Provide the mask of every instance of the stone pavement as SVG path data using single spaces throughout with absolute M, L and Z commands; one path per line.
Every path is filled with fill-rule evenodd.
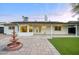
M 23 44 L 23 47 L 20 49 L 16 51 L 8 51 L 5 49 L 6 45 L 10 42 L 8 41 L 12 38 L 9 36 L 5 37 L 4 38 L 0 40 L 0 55 L 59 55 L 59 52 L 51 45 L 49 41 L 48 41 L 46 36 L 37 36 L 25 37 L 21 36 L 23 37 L 18 37 L 20 42 L 24 43 Z
M 8 37 L 5 35 L 0 33 L 0 40 L 4 38 L 4 37 Z

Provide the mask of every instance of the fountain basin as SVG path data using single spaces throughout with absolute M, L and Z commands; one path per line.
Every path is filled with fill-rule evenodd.
M 14 51 L 19 49 L 24 45 L 20 42 L 17 42 L 13 43 L 9 43 L 7 46 L 7 50 Z

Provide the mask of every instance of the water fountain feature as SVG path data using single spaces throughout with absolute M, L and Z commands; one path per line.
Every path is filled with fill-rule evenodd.
M 10 39 L 11 43 L 7 44 L 7 49 L 11 51 L 14 51 L 19 49 L 22 48 L 23 44 L 21 42 L 20 43 L 16 37 L 15 29 L 13 29 L 12 39 L 11 40 Z

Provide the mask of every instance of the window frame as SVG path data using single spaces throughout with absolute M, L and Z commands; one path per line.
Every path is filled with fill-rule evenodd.
M 15 26 L 9 26 L 8 29 L 11 30 L 15 29 Z
M 54 26 L 54 30 L 57 31 L 61 31 L 62 29 L 62 27 L 60 26 Z
M 27 29 L 27 25 L 21 25 L 20 28 L 20 32 L 27 32 L 28 30 Z

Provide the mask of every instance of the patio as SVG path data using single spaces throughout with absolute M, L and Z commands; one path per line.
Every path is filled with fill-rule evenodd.
M 36 36 L 27 37 L 23 36 L 25 37 L 22 36 L 21 38 L 21 36 L 17 38 L 19 38 L 19 42 L 20 40 L 23 44 L 23 46 L 20 50 L 12 51 L 8 51 L 5 49 L 6 45 L 11 41 L 9 41 L 11 38 L 11 36 L 9 36 L 3 35 L 4 39 L 3 37 L 0 41 L 0 48 L 1 46 L 0 51 L 0 55 L 59 55 L 60 54 L 50 43 L 47 39 L 49 36 L 47 37 L 45 34 L 44 36 L 36 35 L 38 36 L 34 35 Z

